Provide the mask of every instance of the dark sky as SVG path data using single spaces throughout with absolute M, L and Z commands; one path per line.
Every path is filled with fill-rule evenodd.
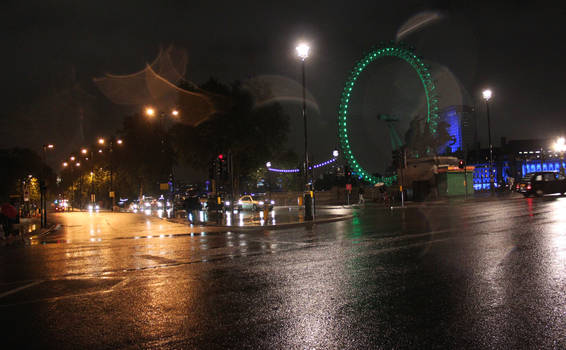
M 2 5 L 3 82 L 0 147 L 19 146 L 37 149 L 46 141 L 59 144 L 54 160 L 81 146 L 81 140 L 111 133 L 120 126 L 122 113 L 99 93 L 91 79 L 107 73 L 126 74 L 138 71 L 156 57 L 160 47 L 172 44 L 188 50 L 187 78 L 200 84 L 212 75 L 225 83 L 262 75 L 276 75 L 300 81 L 300 64 L 294 56 L 294 46 L 300 38 L 308 39 L 312 45 L 312 55 L 307 62 L 307 84 L 318 105 L 318 111 L 309 111 L 309 134 L 315 159 L 324 159 L 336 144 L 335 120 L 342 87 L 349 71 L 366 50 L 379 41 L 394 39 L 399 28 L 411 17 L 426 10 L 442 14 L 442 19 L 405 37 L 425 59 L 449 72 L 461 85 L 467 102 L 477 106 L 480 139 L 485 146 L 487 137 L 484 107 L 479 98 L 482 87 L 493 88 L 492 123 L 494 139 L 550 138 L 566 131 L 565 106 L 566 76 L 564 67 L 566 7 L 529 1 L 484 2 L 476 1 L 262 1 L 11 1 Z M 362 104 L 367 100 L 376 103 L 371 97 L 390 91 L 388 86 L 415 86 L 413 79 L 399 64 L 385 62 L 373 68 L 360 86 L 359 113 L 363 114 L 357 122 L 365 131 L 355 146 L 371 166 L 379 169 L 385 147 L 363 141 L 374 134 L 362 120 L 374 118 L 375 111 L 398 111 L 407 106 L 396 106 L 392 101 L 406 101 L 411 95 L 411 88 L 394 90 L 407 95 L 402 98 L 393 97 L 372 109 Z M 298 105 L 287 105 L 293 121 L 289 143 L 300 151 L 302 143 L 302 127 Z M 77 108 L 84 108 L 83 119 L 84 135 L 79 135 Z M 376 123 L 371 126 L 377 128 L 376 135 L 383 135 L 383 126 Z M 416 101 L 420 92 L 414 91 Z

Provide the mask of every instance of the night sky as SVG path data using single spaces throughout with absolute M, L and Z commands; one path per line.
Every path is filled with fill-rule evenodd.
M 478 113 L 479 136 L 484 147 L 487 139 L 485 108 L 480 98 L 482 88 L 490 87 L 494 94 L 491 106 L 494 140 L 506 135 L 507 139 L 552 138 L 566 132 L 565 106 L 566 76 L 564 66 L 566 9 L 529 1 L 482 2 L 476 1 L 287 1 L 283 2 L 255 1 L 136 1 L 11 1 L 2 5 L 3 82 L 0 147 L 28 147 L 38 150 L 44 142 L 54 142 L 58 147 L 52 161 L 59 160 L 98 135 L 108 135 L 120 127 L 125 110 L 112 104 L 94 85 L 92 79 L 107 74 L 129 74 L 140 70 L 157 56 L 160 48 L 172 44 L 188 51 L 187 79 L 199 84 L 213 76 L 226 83 L 267 75 L 274 75 L 300 82 L 300 63 L 294 55 L 294 47 L 301 38 L 312 44 L 312 54 L 307 63 L 307 87 L 319 108 L 309 110 L 309 137 L 315 159 L 323 160 L 337 144 L 335 127 L 340 94 L 349 71 L 366 50 L 379 41 L 395 39 L 398 30 L 413 16 L 426 11 L 440 15 L 441 19 L 406 36 L 405 40 L 415 47 L 418 54 L 450 78 L 444 87 L 446 104 L 456 101 L 474 105 Z M 411 71 L 401 63 L 385 60 L 372 67 L 356 89 L 357 117 L 353 122 L 357 138 L 354 147 L 367 167 L 379 170 L 388 157 L 386 128 L 374 120 L 377 112 L 410 114 L 417 110 L 421 92 Z M 288 145 L 302 153 L 302 124 L 299 104 L 285 103 L 293 123 Z M 454 99 L 451 83 L 462 89 Z M 79 129 L 79 110 L 83 110 L 82 133 Z M 408 117 L 398 126 L 403 129 Z

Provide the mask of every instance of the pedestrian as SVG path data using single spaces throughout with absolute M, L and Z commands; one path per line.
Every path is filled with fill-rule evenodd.
M 14 224 L 18 223 L 18 210 L 11 203 L 5 202 L 0 206 L 0 221 L 2 228 L 4 232 L 4 238 L 8 238 L 10 234 L 17 235 L 16 231 L 14 229 Z
M 364 188 L 361 186 L 360 186 L 358 191 L 359 197 L 359 202 L 357 203 L 362 204 L 366 203 L 365 202 L 364 195 Z

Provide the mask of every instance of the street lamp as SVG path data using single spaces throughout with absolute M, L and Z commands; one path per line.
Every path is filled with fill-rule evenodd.
M 44 229 L 47 225 L 47 201 L 46 194 L 47 189 L 46 178 L 46 171 L 47 163 L 46 156 L 47 158 L 46 151 L 47 149 L 51 150 L 55 148 L 53 144 L 44 144 L 42 148 L 43 152 L 43 159 L 42 174 L 40 184 L 40 195 L 41 221 L 40 226 Z
M 491 139 L 491 129 L 490 118 L 489 101 L 492 96 L 492 92 L 490 89 L 486 89 L 481 92 L 486 104 L 486 111 L 488 127 L 488 131 L 489 153 L 489 161 L 490 183 L 490 190 L 493 192 L 495 188 L 494 186 L 493 153 L 493 147 Z
M 110 164 L 110 186 L 109 195 L 111 199 L 111 211 L 113 211 L 115 204 L 115 193 L 113 187 L 113 149 L 114 143 L 120 145 L 124 144 L 122 139 L 117 139 L 113 136 L 112 136 L 109 141 Z M 103 138 L 99 138 L 99 143 L 103 144 L 104 142 L 101 143 L 100 140 L 104 140 Z M 100 149 L 98 153 L 102 153 L 102 149 Z
M 336 158 L 339 156 L 339 151 L 335 149 L 334 151 L 333 149 L 332 155 L 335 159 Z
M 564 175 L 564 168 L 563 164 L 564 160 L 564 155 L 566 151 L 566 140 L 564 137 L 560 137 L 554 142 L 553 147 L 554 151 L 559 153 L 560 155 L 560 173 Z
M 309 169 L 308 146 L 307 120 L 306 117 L 306 89 L 305 66 L 306 59 L 309 57 L 310 46 L 306 43 L 299 43 L 296 49 L 297 56 L 301 59 L 302 65 L 302 98 L 303 102 L 302 106 L 302 110 L 304 129 L 304 182 L 306 192 L 304 193 L 305 220 L 313 220 L 313 209 L 312 207 L 313 201 L 311 197 L 311 187 L 309 184 Z
M 159 121 L 161 137 L 161 151 L 164 159 L 166 148 L 166 141 L 165 118 L 170 117 L 176 120 L 180 114 L 180 112 L 178 109 L 174 108 L 167 112 L 159 111 L 161 112 L 156 111 L 153 107 L 149 106 L 145 108 L 145 113 L 149 118 L 153 118 L 157 113 L 159 116 Z M 166 159 L 167 163 L 168 171 L 167 181 L 172 183 L 169 189 L 169 197 L 172 197 L 174 190 L 174 182 L 172 165 L 170 161 Z M 171 207 L 171 211 L 174 215 L 174 208 L 173 204 L 174 202 L 174 198 L 170 198 Z

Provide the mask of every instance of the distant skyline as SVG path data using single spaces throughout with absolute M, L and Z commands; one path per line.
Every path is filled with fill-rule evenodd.
M 476 107 L 480 140 L 485 147 L 487 138 L 485 114 L 480 90 L 489 86 L 494 92 L 491 106 L 493 139 L 497 145 L 502 135 L 508 139 L 551 138 L 566 133 L 563 59 L 566 10 L 564 6 L 553 7 L 525 1 L 501 2 L 413 1 L 380 4 L 374 1 L 305 3 L 289 1 L 276 3 L 216 1 L 202 2 L 107 1 L 85 2 L 63 1 L 12 1 L 5 5 L 2 34 L 6 49 L 2 58 L 4 87 L 0 120 L 0 147 L 21 146 L 37 150 L 44 142 L 62 143 L 53 159 L 63 158 L 70 149 L 76 148 L 100 135 L 108 135 L 120 127 L 125 110 L 111 104 L 96 88 L 91 80 L 106 73 L 126 74 L 138 71 L 156 56 L 160 48 L 172 44 L 188 50 L 187 80 L 200 84 L 212 76 L 226 83 L 264 75 L 273 75 L 300 81 L 300 64 L 294 55 L 294 45 L 303 38 L 312 44 L 312 54 L 307 63 L 307 86 L 317 103 L 319 110 L 309 110 L 309 139 L 314 158 L 322 159 L 337 144 L 335 128 L 338 104 L 345 79 L 357 59 L 375 43 L 394 39 L 397 32 L 409 18 L 424 11 L 433 11 L 440 15 L 440 19 L 406 36 L 404 40 L 416 47 L 417 53 L 459 82 L 468 101 Z M 393 100 L 407 101 L 414 94 L 404 86 L 415 86 L 409 71 L 398 64 L 384 61 L 370 72 L 358 93 L 367 101 L 378 101 L 370 97 L 391 94 Z M 288 143 L 302 153 L 302 127 L 298 104 L 286 104 L 293 124 Z M 377 146 L 360 139 L 358 147 L 366 162 L 379 163 L 388 155 L 372 149 Z M 361 116 L 360 128 L 381 128 L 370 114 Z M 408 107 L 384 103 L 374 105 L 377 110 Z M 395 91 L 405 91 L 401 99 Z M 415 101 L 420 92 L 414 90 Z

